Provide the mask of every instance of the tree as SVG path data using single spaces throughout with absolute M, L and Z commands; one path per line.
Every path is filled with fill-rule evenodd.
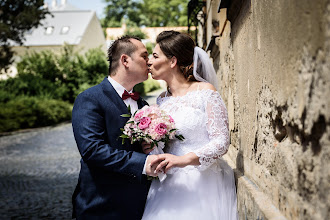
M 143 0 L 143 1 L 140 13 L 140 20 L 141 20 L 139 25 L 150 26 L 148 27 L 165 26 L 187 26 L 187 5 L 190 0 Z
M 137 26 L 141 27 L 142 26 L 156 27 L 157 26 L 187 26 L 187 5 L 190 0 L 105 0 L 108 4 L 105 10 L 106 15 L 102 22 L 102 27 L 120 27 L 123 21 L 133 23 Z
M 134 36 L 137 37 L 141 39 L 145 39 L 147 38 L 147 34 L 142 31 L 139 27 L 130 27 L 126 29 L 124 35 Z
M 24 34 L 33 28 L 37 28 L 41 24 L 40 21 L 45 18 L 46 15 L 50 13 L 47 8 L 43 8 L 44 2 L 43 0 L 0 0 L 0 60 L 0 69 L 5 69 L 9 67 L 9 65 L 13 63 L 13 52 L 10 47 L 10 42 L 12 41 L 22 45 L 24 40 Z
M 138 25 L 139 21 L 138 13 L 141 2 L 137 0 L 104 0 L 108 5 L 106 6 L 105 11 L 105 17 L 101 22 L 103 27 L 120 27 L 121 25 L 122 19 L 128 19 L 132 21 Z

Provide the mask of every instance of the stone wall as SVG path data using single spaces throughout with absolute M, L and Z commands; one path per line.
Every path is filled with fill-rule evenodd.
M 213 59 L 220 83 L 220 92 L 227 105 L 230 123 L 231 141 L 230 150 L 225 157 L 236 173 L 237 179 L 238 205 L 241 219 L 330 219 L 330 69 L 330 0 L 233 0 L 230 8 L 222 8 L 217 17 L 219 24 L 219 32 L 214 45 L 208 48 Z M 214 1 L 208 0 L 207 7 L 214 7 Z M 210 35 L 209 30 L 213 28 L 207 24 L 205 32 Z M 214 13 L 210 18 L 215 19 Z M 207 12 L 215 10 L 206 9 Z

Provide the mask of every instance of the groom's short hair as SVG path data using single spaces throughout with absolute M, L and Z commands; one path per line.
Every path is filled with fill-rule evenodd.
M 137 46 L 133 43 L 132 43 L 131 39 L 135 39 L 140 41 L 142 40 L 138 37 L 125 35 L 119 38 L 112 43 L 108 50 L 109 71 L 109 75 L 114 75 L 119 65 L 120 58 L 122 54 L 127 54 L 125 55 L 131 56 L 133 52 L 137 51 Z

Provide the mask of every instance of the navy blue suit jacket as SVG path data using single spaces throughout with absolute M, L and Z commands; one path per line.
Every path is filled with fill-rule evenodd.
M 126 105 L 106 77 L 100 84 L 88 89 L 77 96 L 72 113 L 72 124 L 75 138 L 81 157 L 81 168 L 77 185 L 72 197 L 73 201 L 73 217 L 80 219 L 127 219 L 132 220 L 137 219 L 141 219 L 143 212 L 150 183 L 142 172 L 146 157 L 142 150 L 140 145 L 136 144 L 132 145 L 127 140 L 123 146 L 120 136 L 120 128 L 123 128 L 128 119 L 120 116 L 122 114 L 127 114 L 128 110 Z M 138 101 L 139 109 L 147 104 L 141 97 Z

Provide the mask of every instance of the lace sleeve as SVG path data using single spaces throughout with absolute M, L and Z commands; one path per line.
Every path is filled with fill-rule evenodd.
M 213 164 L 217 159 L 221 157 L 227 152 L 229 145 L 229 137 L 228 116 L 226 107 L 219 93 L 217 92 L 213 92 L 208 98 L 206 102 L 206 106 L 205 109 L 207 117 L 207 129 L 209 136 L 210 142 L 206 145 L 202 147 L 194 152 L 199 158 L 200 165 L 197 167 L 203 171 Z

